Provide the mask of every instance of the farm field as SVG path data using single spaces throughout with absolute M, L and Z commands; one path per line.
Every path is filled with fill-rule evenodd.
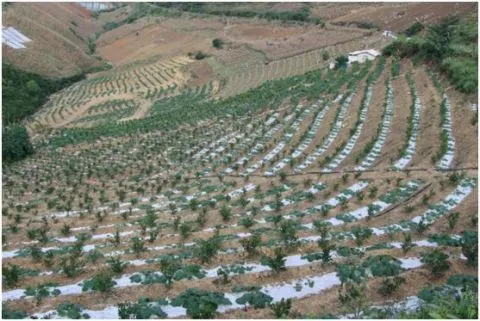
M 445 11 L 457 8 L 462 19 L 451 23 L 459 39 L 477 39 L 475 13 L 466 15 L 473 4 L 447 4 L 443 7 L 408 3 L 393 6 L 408 13 L 396 22 L 379 20 L 389 4 L 342 4 L 342 13 L 331 4 L 269 3 L 206 4 L 202 6 L 126 4 L 102 12 L 84 14 L 96 24 L 84 35 L 96 34 L 96 54 L 112 67 L 88 74 L 49 95 L 36 111 L 15 124 L 4 124 L 4 140 L 13 146 L 2 168 L 2 318 L 116 319 L 183 318 L 243 319 L 248 318 L 430 318 L 435 317 L 478 318 L 478 118 L 476 90 L 421 56 L 403 54 L 401 32 L 416 22 L 415 15 L 424 15 L 425 25 L 443 20 Z M 378 29 L 335 24 L 340 21 L 370 21 L 399 33 L 398 39 L 386 36 Z M 349 52 L 377 49 L 379 54 L 360 63 L 349 61 Z M 468 44 L 448 47 L 465 60 L 477 54 Z M 428 43 L 435 28 L 426 27 L 413 41 Z M 310 15 L 299 23 L 299 11 Z M 448 56 L 444 65 L 459 63 Z M 24 87 L 33 94 L 31 81 Z M 21 152 L 29 154 L 11 162 Z M 217 48 L 214 39 L 223 40 Z M 31 4 L 39 11 L 42 4 Z

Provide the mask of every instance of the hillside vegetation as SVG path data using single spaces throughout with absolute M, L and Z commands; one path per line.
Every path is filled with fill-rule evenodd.
M 2 63 L 2 120 L 3 124 L 2 129 L 2 157 L 5 162 L 9 162 L 19 160 L 33 152 L 33 149 L 29 141 L 28 133 L 23 126 L 18 123 L 34 113 L 41 105 L 45 103 L 49 95 L 84 78 L 84 74 L 77 75 L 67 78 L 54 80 L 43 77 L 37 74 L 26 72 L 18 69 L 8 64 Z
M 386 55 L 393 55 L 402 57 L 414 57 L 415 60 L 421 60 L 436 65 L 450 80 L 460 92 L 467 93 L 475 93 L 478 89 L 478 68 L 477 64 L 478 54 L 478 26 L 475 20 L 462 19 L 452 16 L 444 19 L 438 24 L 429 26 L 427 31 L 424 35 L 420 35 L 409 38 L 401 37 L 385 48 L 382 52 Z
M 48 96 L 57 91 L 85 78 L 84 74 L 75 75 L 71 77 L 53 80 L 34 73 L 26 72 L 18 69 L 7 63 L 3 63 L 2 66 L 2 120 L 5 125 L 14 122 L 18 122 L 33 114 L 42 104 L 46 102 Z

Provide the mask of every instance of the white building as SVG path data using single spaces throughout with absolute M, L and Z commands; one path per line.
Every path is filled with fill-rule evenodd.
M 373 60 L 382 53 L 378 51 L 373 49 L 368 49 L 370 50 L 361 50 L 352 52 L 348 54 L 348 62 L 349 64 L 353 62 L 363 63 L 368 60 Z
M 368 60 L 373 60 L 378 56 L 382 54 L 378 51 L 373 49 L 369 49 L 367 50 L 361 50 L 352 52 L 347 55 L 348 59 L 348 64 L 355 62 L 359 63 L 363 63 Z M 331 61 L 329 64 L 329 69 L 333 69 L 335 67 L 336 63 L 335 61 Z

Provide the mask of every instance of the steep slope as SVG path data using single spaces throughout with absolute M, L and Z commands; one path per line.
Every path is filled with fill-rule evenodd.
M 2 45 L 3 55 L 5 61 L 20 69 L 30 72 L 34 72 L 44 76 L 56 78 L 71 76 L 92 67 L 99 65 L 99 61 L 88 54 L 88 47 L 87 43 L 88 37 L 101 29 L 100 25 L 92 18 L 88 10 L 74 3 L 13 3 L 2 12 L 4 27 L 13 27 L 32 40 L 26 43 L 26 49 L 14 49 L 4 44 Z

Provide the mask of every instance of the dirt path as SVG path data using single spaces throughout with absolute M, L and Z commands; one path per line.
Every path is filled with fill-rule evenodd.
M 393 114 L 390 132 L 384 145 L 381 151 L 381 153 L 374 167 L 389 167 L 391 163 L 399 158 L 399 151 L 405 143 L 406 139 L 406 132 L 408 124 L 408 118 L 410 114 L 411 96 L 409 87 L 405 78 L 405 71 L 409 69 L 409 64 L 402 62 L 400 66 L 400 75 L 392 80 L 393 91 L 394 93 L 393 110 Z
M 440 125 L 441 117 L 440 107 L 441 103 L 441 98 L 437 90 L 434 86 L 424 68 L 416 68 L 412 75 L 415 82 L 418 97 L 419 97 L 422 105 L 421 110 L 419 130 L 417 141 L 416 151 L 410 164 L 408 165 L 415 167 L 432 166 L 432 156 L 433 156 L 440 151 L 441 139 L 441 129 Z
M 342 168 L 348 168 L 356 166 L 355 161 L 365 147 L 377 133 L 378 126 L 381 126 L 381 116 L 385 109 L 385 104 L 386 88 L 385 82 L 390 74 L 390 62 L 387 62 L 382 73 L 373 86 L 372 91 L 372 96 L 370 104 L 368 107 L 368 111 L 366 115 L 366 119 L 359 137 L 349 156 L 344 161 L 341 165 Z
M 475 116 L 475 112 L 470 109 L 469 102 L 465 99 L 464 95 L 455 92 L 453 88 L 446 89 L 446 91 L 451 103 L 451 108 L 453 132 L 455 140 L 455 156 L 452 164 L 454 167 L 459 166 L 478 166 L 478 124 L 472 124 L 472 120 Z

